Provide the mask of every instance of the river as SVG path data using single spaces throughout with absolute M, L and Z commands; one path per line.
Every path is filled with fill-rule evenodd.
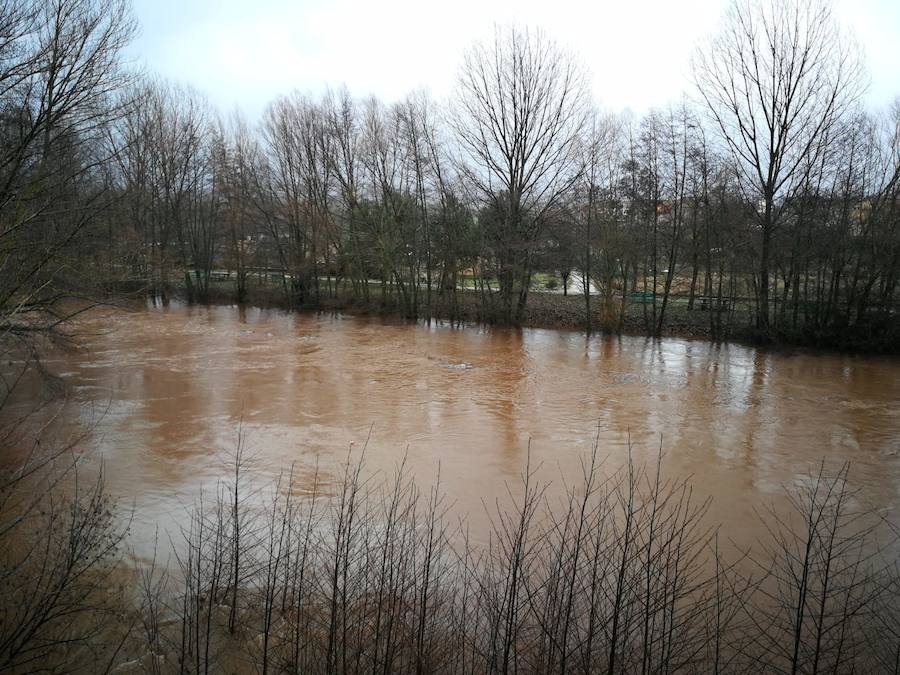
M 211 486 L 221 474 L 241 432 L 257 473 L 272 475 L 293 465 L 300 480 L 311 480 L 317 466 L 326 483 L 346 457 L 358 458 L 365 445 L 366 465 L 373 472 L 392 472 L 403 459 L 418 481 L 429 485 L 437 476 L 455 511 L 481 522 L 485 510 L 517 483 L 529 461 L 540 477 L 558 487 L 576 479 L 595 439 L 610 471 L 623 465 L 630 451 L 637 462 L 653 461 L 662 446 L 666 471 L 692 480 L 697 497 L 712 497 L 710 516 L 738 540 L 749 540 L 759 531 L 754 510 L 783 503 L 784 488 L 804 479 L 823 459 L 830 468 L 847 461 L 860 498 L 884 510 L 897 523 L 900 503 L 900 361 L 812 353 L 780 354 L 737 345 L 714 345 L 703 341 L 594 336 L 553 330 L 459 327 L 344 315 L 329 315 L 219 306 L 175 306 L 94 313 L 79 323 L 81 349 L 48 357 L 47 368 L 60 375 L 76 405 L 78 425 L 94 427 L 84 445 L 103 459 L 109 491 L 134 507 L 133 540 L 140 555 L 146 555 L 157 529 L 172 533 L 203 486 Z M 71 405 L 63 417 L 75 424 Z

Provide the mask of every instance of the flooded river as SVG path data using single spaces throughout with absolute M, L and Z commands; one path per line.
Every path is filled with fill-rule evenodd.
M 554 330 L 457 328 L 342 315 L 322 315 L 227 307 L 170 307 L 93 315 L 80 324 L 84 349 L 50 358 L 48 368 L 61 375 L 78 406 L 80 421 L 98 420 L 87 444 L 103 456 L 109 490 L 136 506 L 134 530 L 138 547 L 148 543 L 158 524 L 162 530 L 180 522 L 202 485 L 211 485 L 223 472 L 226 454 L 234 449 L 240 428 L 258 472 L 274 474 L 294 464 L 299 475 L 312 475 L 318 463 L 326 477 L 348 454 L 357 457 L 369 436 L 365 462 L 372 471 L 391 471 L 405 458 L 410 471 L 426 485 L 438 474 L 454 509 L 476 519 L 523 473 L 529 456 L 541 477 L 558 485 L 576 476 L 596 437 L 610 471 L 623 465 L 630 449 L 637 461 L 653 460 L 662 444 L 668 471 L 692 478 L 696 494 L 712 497 L 711 517 L 742 538 L 752 531 L 753 509 L 782 500 L 783 487 L 805 477 L 823 459 L 832 467 L 851 461 L 851 481 L 862 490 L 859 497 L 887 510 L 896 523 L 900 504 L 900 361 L 819 354 L 783 355 L 740 346 L 676 339 L 608 338 Z

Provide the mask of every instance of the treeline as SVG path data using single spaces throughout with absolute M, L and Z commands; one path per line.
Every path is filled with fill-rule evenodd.
M 737 2 L 728 10 L 718 35 L 698 48 L 693 67 L 697 90 L 688 98 L 640 117 L 600 113 L 592 101 L 584 66 L 540 31 L 498 28 L 493 42 L 473 46 L 462 60 L 455 94 L 439 104 L 420 91 L 395 104 L 353 97 L 345 89 L 316 98 L 296 93 L 277 98 L 254 125 L 237 113 L 223 117 L 194 89 L 130 72 L 120 53 L 136 28 L 126 5 L 118 0 L 55 0 L 50 3 L 4 0 L 0 44 L 2 304 L 7 333 L 55 325 L 59 297 L 102 281 L 136 280 L 165 297 L 171 284 L 182 286 L 190 301 L 206 301 L 226 273 L 232 299 L 244 301 L 252 284 L 268 280 L 286 305 L 315 307 L 339 297 L 417 317 L 477 318 L 489 322 L 520 323 L 534 287 L 572 288 L 583 297 L 582 324 L 615 332 L 628 325 L 655 336 L 686 317 L 716 340 L 735 335 L 892 350 L 898 334 L 900 105 L 884 116 L 866 111 L 860 102 L 865 80 L 859 59 L 824 3 Z

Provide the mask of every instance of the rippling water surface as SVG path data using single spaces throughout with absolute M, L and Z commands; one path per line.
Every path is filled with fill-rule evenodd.
M 368 436 L 367 466 L 374 471 L 392 471 L 402 459 L 421 482 L 431 484 L 440 469 L 441 483 L 456 511 L 483 520 L 484 506 L 503 496 L 525 469 L 528 457 L 540 476 L 561 489 L 564 480 L 575 479 L 595 437 L 611 471 L 628 458 L 629 439 L 636 460 L 653 459 L 662 443 L 667 471 L 692 477 L 697 496 L 713 498 L 711 515 L 739 540 L 753 537 L 753 509 L 782 500 L 783 486 L 802 479 L 823 459 L 831 465 L 850 460 L 852 481 L 861 489 L 860 497 L 884 508 L 897 523 L 900 503 L 900 361 L 819 354 L 785 355 L 689 340 L 589 337 L 576 332 L 466 328 L 405 323 L 350 316 L 285 313 L 273 310 L 177 306 L 91 316 L 82 323 L 84 350 L 53 357 L 48 363 L 81 402 L 80 423 L 102 415 L 89 442 L 102 453 L 110 490 L 135 504 L 135 541 L 147 543 L 155 529 L 178 523 L 202 485 L 211 485 L 223 472 L 224 454 L 234 448 L 241 427 L 258 472 L 273 474 L 294 464 L 301 480 L 310 480 L 318 463 L 326 479 L 348 452 L 357 457 Z

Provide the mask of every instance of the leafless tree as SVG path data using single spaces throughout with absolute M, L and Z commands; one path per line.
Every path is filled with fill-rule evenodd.
M 770 326 L 769 294 L 773 236 L 786 209 L 806 183 L 826 148 L 834 128 L 862 90 L 860 62 L 852 44 L 842 34 L 826 0 L 736 0 L 727 10 L 719 34 L 697 52 L 694 63 L 695 82 L 730 152 L 743 196 L 755 209 L 760 231 L 757 288 L 757 326 L 766 333 Z
M 107 146 L 101 142 L 108 124 L 121 115 L 127 102 L 115 95 L 131 78 L 123 66 L 121 51 L 136 30 L 129 6 L 125 1 L 55 0 L 48 2 L 15 2 L 0 5 L 0 340 L 6 348 L 32 350 L 36 338 L 61 334 L 73 307 L 64 308 L 60 301 L 66 296 L 84 295 L 91 277 L 83 267 L 71 262 L 82 253 L 79 239 L 113 200 L 103 168 L 110 159 Z
M 326 114 L 322 107 L 308 97 L 295 92 L 272 103 L 265 113 L 262 128 L 268 162 L 268 201 L 262 196 L 258 202 L 282 268 L 290 273 L 290 301 L 299 305 L 320 301 L 319 277 L 323 271 L 330 274 L 328 267 L 329 253 L 338 243 L 329 208 L 332 196 L 333 168 L 329 161 L 331 141 Z
M 504 319 L 515 320 L 524 308 L 532 271 L 533 245 L 542 228 L 545 215 L 572 186 L 581 172 L 580 140 L 589 112 L 585 75 L 578 62 L 539 30 L 497 27 L 492 44 L 477 44 L 465 54 L 449 121 L 463 155 L 461 169 L 480 204 L 494 210 L 499 281 Z

